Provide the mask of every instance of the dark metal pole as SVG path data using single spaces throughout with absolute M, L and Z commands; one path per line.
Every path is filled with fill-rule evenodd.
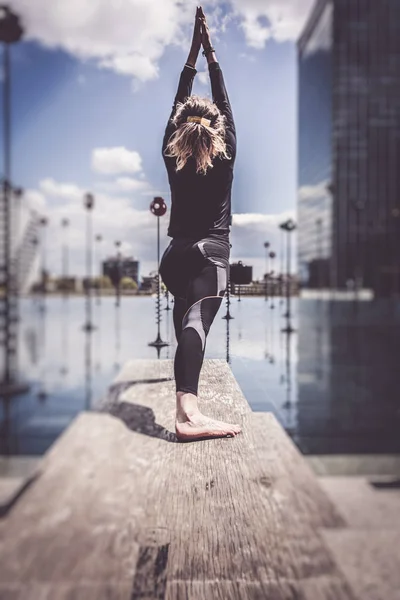
M 97 288 L 97 305 L 100 305 L 101 301 L 101 292 L 102 270 L 102 254 L 101 249 L 102 235 L 98 234 L 96 237 L 96 241 L 99 249 L 97 258 L 99 265 L 99 276 Z
M 10 307 L 12 290 L 11 278 L 13 274 L 10 270 L 10 215 L 10 190 L 11 186 L 10 179 L 11 150 L 10 129 L 10 71 L 9 48 L 8 44 L 4 42 L 3 47 L 4 70 L 3 99 L 3 104 L 4 108 L 3 113 L 4 121 L 3 125 L 4 137 L 4 180 L 3 184 L 4 202 L 4 218 L 5 222 L 4 241 L 4 270 L 5 280 L 4 301 L 5 345 L 5 357 L 4 380 L 6 385 L 11 382 L 13 373 L 12 348 L 12 330 L 13 326 Z
M 157 339 L 161 339 L 160 331 L 161 315 L 161 309 L 160 302 L 161 304 L 160 295 L 160 274 L 159 270 L 160 266 L 160 218 L 161 217 L 157 216 Z
M 150 207 L 151 212 L 157 217 L 157 291 L 156 310 L 157 332 L 157 339 L 153 342 L 149 343 L 149 346 L 153 346 L 157 348 L 158 352 L 158 359 L 160 356 L 160 348 L 169 345 L 168 342 L 163 341 L 160 334 L 161 310 L 161 306 L 160 293 L 161 289 L 160 274 L 160 217 L 166 213 L 167 208 L 164 200 L 160 197 L 156 197 L 151 204 Z
M 86 237 L 86 300 L 86 322 L 83 328 L 87 331 L 91 331 L 95 328 L 92 322 L 92 297 L 91 290 L 92 268 L 92 229 L 91 212 L 94 206 L 95 200 L 93 194 L 87 193 L 84 199 L 84 204 L 87 211 L 87 222 L 86 226 L 87 230 Z
M 281 227 L 280 246 L 280 280 L 279 287 L 280 301 L 280 305 L 282 305 L 284 301 L 283 294 L 283 282 L 284 260 L 284 232 L 282 228 Z
M 167 311 L 171 310 L 171 308 L 169 304 L 169 291 L 167 290 L 165 295 L 167 302 L 167 304 L 165 308 L 163 309 Z
M 68 259 L 68 246 L 67 235 L 69 222 L 66 218 L 62 220 L 62 226 L 64 231 L 62 251 L 62 271 L 63 291 L 63 295 L 64 299 L 67 299 L 69 294 L 68 283 L 67 281 L 69 268 Z
M 265 283 L 265 301 L 269 300 L 268 299 L 268 281 L 269 261 L 269 249 L 270 245 L 269 241 L 264 243 L 264 247 L 266 250 L 266 264 Z
M 230 313 L 230 288 L 231 284 L 230 279 L 230 274 L 227 283 L 226 295 L 226 299 L 227 313 L 221 318 L 228 320 L 234 319 L 234 318 Z
M 289 334 L 295 332 L 291 324 L 291 282 L 290 278 L 291 270 L 291 240 L 290 236 L 296 227 L 295 223 L 290 219 L 284 223 L 280 226 L 287 234 L 287 261 L 286 274 L 286 300 L 287 310 L 285 315 L 286 319 L 286 327 L 282 331 Z
M 87 331 L 91 331 L 91 287 L 90 283 L 91 277 L 91 250 L 90 246 L 91 234 L 91 226 L 90 211 L 88 208 L 87 213 L 87 222 L 86 257 L 86 327 Z
M 285 290 L 286 294 L 286 305 L 287 309 L 286 316 L 288 318 L 290 318 L 290 288 L 289 284 L 290 270 L 290 232 L 286 231 L 287 236 L 286 245 L 286 251 L 287 255 L 286 259 L 286 286 Z
M 46 250 L 47 252 L 46 243 L 46 228 L 48 223 L 48 219 L 46 217 L 42 217 L 40 221 L 41 229 L 41 304 L 39 309 L 43 314 L 46 310 L 46 305 L 47 283 L 47 279 Z

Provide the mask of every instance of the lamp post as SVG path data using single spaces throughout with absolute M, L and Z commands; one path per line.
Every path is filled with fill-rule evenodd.
M 269 257 L 271 262 L 271 272 L 270 270 L 272 286 L 271 291 L 271 301 L 270 308 L 273 309 L 275 308 L 274 301 L 274 288 L 273 281 L 274 269 L 273 271 L 274 260 L 276 257 L 276 253 L 272 251 L 269 253 Z
M 231 280 L 230 274 L 229 272 L 228 282 L 227 280 L 226 298 L 226 302 L 227 312 L 222 318 L 226 320 L 231 320 L 235 318 L 230 314 L 230 305 L 231 301 L 230 300 Z
M 84 331 L 89 332 L 95 328 L 92 322 L 92 302 L 91 289 L 92 267 L 92 221 L 91 217 L 95 202 L 95 198 L 90 192 L 84 195 L 84 206 L 87 210 L 86 245 L 86 290 L 85 288 L 86 296 L 86 321 L 84 325 Z
M 283 283 L 284 261 L 284 232 L 280 227 L 280 266 L 279 285 L 280 305 L 282 305 L 284 301 L 283 292 Z
M 0 302 L 1 307 L 0 314 L 4 353 L 3 371 L 0 390 L 5 399 L 28 388 L 17 383 L 17 376 L 18 360 L 17 356 L 18 336 L 18 316 L 17 277 L 15 261 L 11 261 L 11 230 L 12 222 L 10 201 L 12 189 L 11 182 L 11 83 L 10 56 L 10 44 L 19 42 L 24 32 L 18 17 L 7 6 L 0 6 L 0 41 L 3 45 L 3 144 L 4 165 L 3 169 L 4 175 L 3 180 L 1 238 L 3 263 L 0 267 L 1 277 L 4 290 Z
M 121 254 L 120 249 L 121 245 L 121 241 L 116 241 L 115 244 L 117 250 L 116 261 L 116 307 L 120 307 L 120 299 L 121 291 L 120 287 L 121 277 Z
M 159 270 L 160 264 L 160 217 L 165 215 L 167 208 L 166 204 L 163 198 L 159 197 L 155 197 L 150 205 L 150 210 L 157 218 L 157 291 L 156 312 L 157 332 L 157 336 L 155 341 L 148 344 L 150 346 L 155 346 L 158 350 L 158 358 L 160 355 L 159 353 L 161 348 L 169 345 L 168 343 L 163 341 L 160 334 L 161 313 L 160 300 L 160 274 Z
M 286 298 L 287 310 L 285 316 L 287 320 L 286 327 L 282 331 L 285 333 L 291 334 L 295 331 L 291 324 L 291 294 L 290 283 L 291 261 L 291 233 L 296 229 L 296 225 L 292 219 L 290 219 L 280 224 L 280 228 L 287 233 L 287 247 L 286 251 L 287 255 L 286 278 Z
M 269 262 L 269 251 L 270 243 L 265 241 L 264 246 L 264 247 L 266 251 L 266 265 L 265 284 L 265 301 L 269 300 L 268 299 L 268 287 L 267 289 L 268 284 L 268 280 Z
M 39 221 L 41 228 L 41 282 L 42 302 L 39 308 L 40 312 L 44 313 L 46 309 L 47 280 L 46 255 L 47 255 L 46 238 L 46 228 L 48 224 L 48 217 L 41 217 Z
M 103 239 L 103 238 L 101 234 L 97 234 L 95 238 L 95 240 L 99 249 L 97 255 L 97 259 L 99 266 L 99 278 L 97 288 L 97 304 L 99 305 L 101 301 L 101 288 L 102 268 L 102 264 L 101 243 Z
M 164 310 L 168 311 L 172 309 L 171 308 L 169 304 L 169 292 L 167 289 L 165 295 L 167 303 L 164 309 Z
M 64 299 L 67 299 L 69 292 L 67 279 L 68 277 L 69 266 L 68 245 L 67 234 L 69 223 L 69 218 L 62 218 L 61 225 L 64 232 L 63 236 L 62 257 L 62 273 L 63 289 L 63 293 Z

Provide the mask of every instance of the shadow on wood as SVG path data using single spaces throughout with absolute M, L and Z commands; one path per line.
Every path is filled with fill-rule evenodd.
M 125 402 L 122 402 L 111 405 L 109 409 L 109 414 L 120 419 L 131 430 L 151 437 L 155 437 L 169 442 L 176 443 L 178 442 L 176 434 L 156 423 L 154 413 L 151 408 L 141 405 Z

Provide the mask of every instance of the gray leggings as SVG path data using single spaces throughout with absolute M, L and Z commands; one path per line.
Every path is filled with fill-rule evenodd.
M 216 234 L 201 238 L 174 238 L 164 252 L 160 266 L 160 272 L 162 279 L 170 293 L 175 297 L 173 315 L 176 338 L 178 343 L 174 364 L 176 391 L 189 392 L 197 396 L 199 377 L 204 357 L 207 335 L 220 306 L 226 290 L 229 273 L 229 265 L 230 245 L 228 236 Z

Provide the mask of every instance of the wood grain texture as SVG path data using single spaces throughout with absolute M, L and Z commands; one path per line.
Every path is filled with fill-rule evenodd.
M 131 361 L 119 374 L 101 408 L 102 414 L 81 414 L 43 459 L 41 479 L 20 500 L 5 520 L 0 545 L 0 580 L 3 586 L 19 585 L 21 599 L 28 585 L 35 585 L 53 591 L 52 600 L 76 598 L 113 598 L 131 600 L 148 598 L 243 599 L 273 598 L 279 600 L 353 600 L 352 594 L 318 531 L 319 527 L 343 527 L 343 522 L 292 442 L 271 414 L 253 413 L 226 363 L 219 360 L 205 360 L 199 387 L 200 406 L 205 414 L 243 425 L 243 433 L 236 437 L 189 443 L 177 443 L 174 431 L 175 403 L 172 361 Z

